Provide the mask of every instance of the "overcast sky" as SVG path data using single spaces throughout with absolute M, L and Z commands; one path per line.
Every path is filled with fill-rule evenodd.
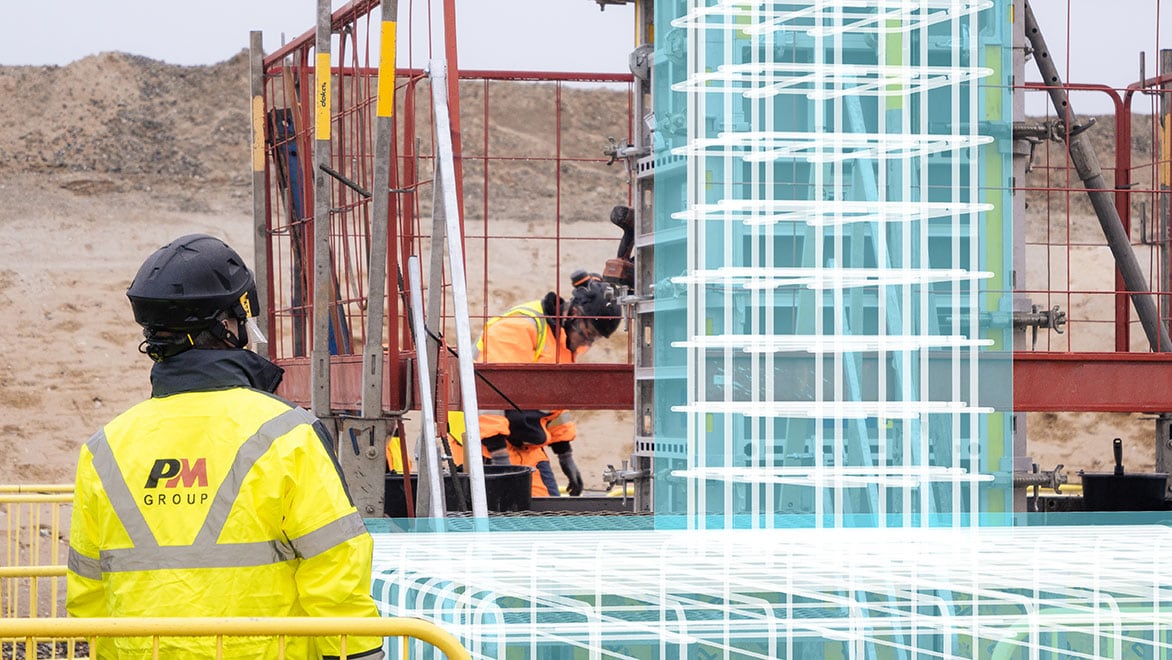
M 49 3 L 30 0 L 0 0 L 0 25 L 5 28 L 0 44 L 0 65 L 62 65 L 102 51 L 120 51 L 180 65 L 204 65 L 224 61 L 248 46 L 250 30 L 263 31 L 265 52 L 272 53 L 285 42 L 312 30 L 316 17 L 316 0 L 197 0 L 181 3 L 164 0 L 53 0 Z M 603 12 L 594 0 L 456 0 L 460 67 L 466 68 L 627 72 L 627 57 L 633 46 L 633 9 L 629 6 L 610 6 Z M 428 2 L 400 0 L 399 30 L 406 29 L 408 5 L 421 12 Z M 346 0 L 332 0 L 334 10 L 347 5 Z M 442 7 L 442 0 L 430 0 L 433 7 Z M 405 35 L 400 35 L 400 44 L 405 45 Z M 426 49 L 417 55 L 426 59 Z
M 181 4 L 164 0 L 54 0 L 50 3 L 27 0 L 0 0 L 0 25 L 5 28 L 0 44 L 0 65 L 65 64 L 102 51 L 121 51 L 181 65 L 213 64 L 229 58 L 247 46 L 249 30 L 262 30 L 266 53 L 313 28 L 316 0 L 198 0 Z M 612 5 L 602 12 L 594 0 L 456 0 L 461 68 L 614 72 L 627 72 L 627 56 L 633 45 L 633 7 Z M 1042 31 L 1064 78 L 1069 82 L 1100 83 L 1121 88 L 1139 79 L 1139 53 L 1146 50 L 1148 76 L 1156 74 L 1158 47 L 1172 48 L 1172 1 L 1159 12 L 1159 0 L 1031 0 Z M 1072 96 L 1072 105 L 1079 114 L 1101 114 L 1112 109 L 1104 95 L 1085 93 Z M 1039 94 L 1030 94 L 1026 113 L 1040 114 L 1047 100 Z M 400 0 L 400 28 L 405 30 L 408 6 L 424 7 L 428 2 Z M 427 58 L 422 38 L 416 38 L 416 66 Z M 1026 80 L 1040 80 L 1033 62 L 1027 64 Z M 345 0 L 333 0 L 334 9 L 345 5 Z M 1146 102 L 1137 99 L 1133 108 L 1138 110 Z M 442 0 L 430 0 L 433 6 L 442 7 Z M 401 49 L 400 63 L 407 55 Z
M 1172 3 L 1165 0 L 1161 9 L 1159 0 L 1030 0 L 1045 41 L 1065 83 L 1095 83 L 1124 88 L 1140 79 L 1140 52 L 1147 52 L 1146 77 L 1152 77 L 1158 74 L 1158 49 L 1172 49 Z M 1071 94 L 1071 105 L 1077 114 L 1102 114 L 1114 111 L 1105 93 L 1079 92 Z M 1046 109 L 1049 99 L 1038 93 L 1031 93 L 1027 98 L 1027 115 L 1039 114 Z M 1041 81 L 1035 62 L 1026 63 L 1026 81 Z M 1150 107 L 1149 97 L 1133 99 L 1132 110 L 1147 112 Z

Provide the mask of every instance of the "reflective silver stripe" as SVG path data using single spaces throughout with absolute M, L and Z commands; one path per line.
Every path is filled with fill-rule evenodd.
M 530 318 L 536 324 L 537 338 L 535 344 L 533 362 L 537 362 L 543 352 L 549 333 L 549 324 L 545 317 L 541 301 L 537 300 L 516 305 L 508 310 L 502 315 L 489 319 L 475 345 L 476 350 L 475 359 L 479 360 L 484 351 L 486 336 L 490 327 L 505 318 L 523 316 Z
M 298 556 L 302 558 L 310 558 L 337 546 L 366 532 L 365 526 L 361 516 L 356 511 L 304 535 L 290 541 Z
M 228 474 L 218 488 L 203 525 L 192 544 L 193 547 L 209 548 L 215 545 L 233 505 L 239 494 L 242 482 L 260 456 L 267 452 L 275 440 L 302 424 L 312 425 L 317 419 L 307 411 L 295 406 L 263 424 L 239 449 Z
M 94 580 L 100 580 L 102 576 L 99 561 L 86 556 L 78 552 L 71 547 L 69 551 L 67 562 L 67 569 L 82 577 Z
M 284 562 L 295 558 L 292 548 L 285 544 L 274 540 L 245 543 L 221 543 L 211 547 L 181 546 L 163 546 L 144 552 L 136 548 L 105 550 L 101 552 L 100 566 L 102 572 L 109 573 L 169 569 L 231 568 L 264 566 Z
M 94 434 L 86 444 L 93 457 L 93 465 L 116 515 L 122 524 L 135 548 L 144 549 L 158 548 L 158 543 L 146 522 L 131 493 L 113 455 L 103 429 Z
M 504 416 L 506 410 L 498 410 L 494 409 L 492 410 L 480 409 L 478 414 L 485 415 L 491 415 Z
M 565 424 L 574 421 L 568 411 L 563 411 L 563 412 L 549 420 L 546 425 L 548 429 Z

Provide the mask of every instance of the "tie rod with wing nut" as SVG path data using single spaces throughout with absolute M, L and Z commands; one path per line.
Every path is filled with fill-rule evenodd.
M 1050 309 L 1039 310 L 1038 305 L 1034 304 L 1030 312 L 1014 312 L 1013 319 L 1013 325 L 1015 329 L 1024 328 L 1030 328 L 1032 334 L 1031 338 L 1032 342 L 1031 350 L 1036 349 L 1039 328 L 1051 329 L 1059 334 L 1063 333 L 1062 327 L 1066 324 L 1067 314 L 1056 305 Z

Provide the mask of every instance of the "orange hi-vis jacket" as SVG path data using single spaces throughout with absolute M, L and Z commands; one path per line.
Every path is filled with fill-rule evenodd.
M 554 332 L 543 312 L 540 299 L 517 305 L 501 315 L 489 320 L 476 344 L 478 361 L 489 363 L 574 363 L 576 355 L 565 345 L 565 332 Z M 536 471 L 538 463 L 549 461 L 544 445 L 528 445 L 518 448 L 509 442 L 508 447 L 511 464 L 534 467 L 532 493 L 535 497 L 551 495 Z M 575 440 L 576 426 L 568 411 L 556 410 L 541 419 L 541 424 L 547 435 L 546 445 L 555 442 Z M 481 438 L 510 434 L 509 423 L 502 411 L 483 411 L 479 418 Z

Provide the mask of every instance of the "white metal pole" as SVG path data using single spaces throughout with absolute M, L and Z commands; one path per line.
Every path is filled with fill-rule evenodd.
M 422 301 L 422 275 L 418 257 L 412 254 L 408 259 L 408 271 L 413 335 L 417 349 L 417 373 L 420 384 L 419 392 L 422 423 L 419 450 L 419 460 L 422 474 L 419 480 L 420 487 L 425 485 L 428 495 L 427 508 L 420 507 L 425 513 L 424 517 L 436 518 L 442 532 L 444 514 L 443 480 L 439 470 L 432 391 L 427 385 L 427 376 L 429 369 L 426 350 L 418 350 L 426 338 L 425 322 Z
M 468 311 L 462 240 L 454 171 L 454 160 L 448 111 L 446 64 L 443 60 L 432 60 L 429 66 L 435 119 L 434 136 L 436 143 L 436 181 L 442 196 L 447 225 L 447 245 L 453 295 L 453 314 L 455 320 L 461 391 L 466 430 L 465 451 L 465 469 L 469 475 L 473 515 L 477 518 L 488 518 L 482 462 L 478 458 L 482 455 L 478 419 L 478 407 Z M 443 249 L 440 245 L 432 249 Z

